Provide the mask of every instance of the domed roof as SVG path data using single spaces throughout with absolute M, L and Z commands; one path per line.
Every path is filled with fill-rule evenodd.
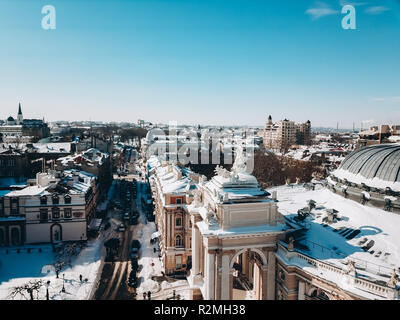
M 375 185 L 382 188 L 386 186 L 391 187 L 400 183 L 400 144 L 396 143 L 390 144 L 380 144 L 361 148 L 349 154 L 343 161 L 337 170 L 333 172 L 333 175 L 342 179 L 346 178 L 350 181 L 357 183 L 363 182 L 370 186 Z M 380 182 L 378 186 L 376 183 L 368 183 L 373 181 Z
M 7 120 L 8 121 L 15 121 L 13 117 L 11 116 L 9 116 Z

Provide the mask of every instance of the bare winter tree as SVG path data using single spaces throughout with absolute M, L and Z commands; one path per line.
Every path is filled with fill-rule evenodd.
M 40 289 L 44 284 L 42 280 L 37 280 L 35 281 L 30 281 L 27 283 L 21 286 L 17 286 L 11 289 L 11 291 L 9 295 L 9 298 L 13 299 L 18 295 L 23 297 L 27 300 L 28 300 L 28 296 L 30 300 L 34 300 L 34 292 L 36 292 L 36 299 L 39 299 L 39 293 Z

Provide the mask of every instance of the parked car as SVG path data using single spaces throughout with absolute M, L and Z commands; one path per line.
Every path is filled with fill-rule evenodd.
M 140 241 L 136 239 L 134 239 L 131 244 L 132 248 L 135 248 L 140 249 L 141 245 Z
M 130 218 L 129 212 L 125 212 L 124 216 L 124 220 L 129 220 Z
M 122 223 L 118 226 L 118 231 L 121 232 L 125 231 L 126 229 L 125 225 Z

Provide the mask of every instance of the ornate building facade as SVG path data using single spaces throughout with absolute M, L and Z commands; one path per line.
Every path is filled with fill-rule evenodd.
M 315 186 L 310 189 L 303 185 L 281 186 L 270 192 L 260 188 L 255 177 L 247 173 L 243 154 L 238 150 L 231 172 L 217 166 L 215 177 L 207 181 L 204 176 L 183 186 L 181 178 L 178 172 L 172 172 L 168 165 L 160 166 L 156 171 L 162 171 L 164 193 L 180 190 L 175 194 L 185 200 L 179 203 L 180 209 L 165 197 L 158 200 L 160 214 L 157 222 L 163 241 L 162 247 L 179 234 L 173 221 L 181 216 L 185 217 L 185 227 L 181 233 L 186 242 L 183 250 L 186 261 L 191 261 L 191 268 L 185 268 L 193 299 L 220 300 L 262 299 L 275 300 L 354 300 L 376 299 L 380 300 L 399 299 L 400 286 L 398 273 L 400 262 L 397 257 L 400 251 L 397 227 L 398 215 L 375 208 L 339 196 L 322 186 Z M 162 251 L 166 270 L 176 267 L 176 247 Z M 400 164 L 397 149 L 391 148 L 392 163 Z M 370 151 L 379 157 L 382 150 L 378 149 Z M 387 180 L 386 185 L 392 184 L 392 191 L 398 186 Z M 368 157 L 358 165 L 368 165 Z M 164 184 L 167 179 L 173 179 L 173 184 Z M 354 157 L 350 153 L 347 163 Z

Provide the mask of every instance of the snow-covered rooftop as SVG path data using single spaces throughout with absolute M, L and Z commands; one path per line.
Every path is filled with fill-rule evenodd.
M 349 258 L 355 261 L 360 269 L 364 268 L 367 276 L 378 278 L 383 274 L 389 276 L 391 270 L 400 268 L 400 236 L 398 229 L 400 222 L 400 215 L 374 208 L 365 206 L 356 202 L 342 197 L 321 186 L 317 186 L 315 191 L 307 190 L 298 184 L 293 186 L 283 186 L 271 189 L 277 191 L 278 204 L 279 210 L 293 227 L 300 229 L 296 243 L 297 249 L 316 259 L 327 261 L 342 268 Z M 307 206 L 307 201 L 313 199 L 317 205 L 311 210 L 311 214 L 301 223 L 295 220 L 298 210 Z M 337 217 L 330 223 L 328 219 L 330 209 L 338 210 Z

